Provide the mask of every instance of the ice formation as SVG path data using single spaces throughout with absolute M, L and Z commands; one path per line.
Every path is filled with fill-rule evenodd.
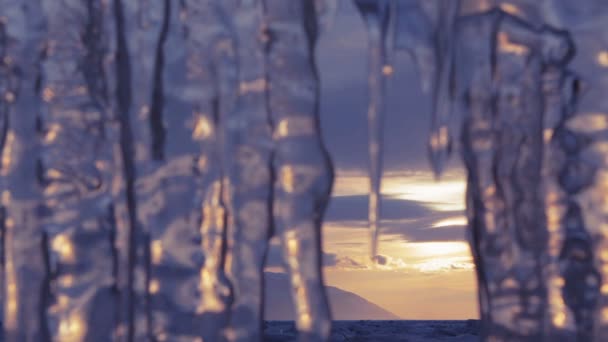
M 369 175 L 370 181 L 369 204 L 369 225 L 371 237 L 371 257 L 376 258 L 379 230 L 379 224 L 381 217 L 381 192 L 380 194 L 383 167 L 382 148 L 383 129 L 385 110 L 386 77 L 392 73 L 392 67 L 386 64 L 387 33 L 389 28 L 390 12 L 391 6 L 389 0 L 353 0 L 366 24 L 368 36 L 369 64 L 368 86 L 369 90 L 369 102 L 367 116 L 368 120 L 369 158 Z
M 600 340 L 605 318 L 602 308 L 603 274 L 601 265 L 605 251 L 598 242 L 603 240 L 600 203 L 602 149 L 597 134 L 599 120 L 606 114 L 578 111 L 583 81 L 577 73 L 591 75 L 578 65 L 575 72 L 568 68 L 570 59 L 591 52 L 580 49 L 589 47 L 591 33 L 585 35 L 576 30 L 584 25 L 586 31 L 607 14 L 599 5 L 589 5 L 599 13 L 563 12 L 565 5 L 554 2 L 510 1 L 463 1 L 461 10 L 467 13 L 457 20 L 451 76 L 439 81 L 449 85 L 448 92 L 439 92 L 436 106 L 450 109 L 449 120 L 456 120 L 455 114 L 461 114 L 462 123 L 460 136 L 464 161 L 468 171 L 467 211 L 472 252 L 477 266 L 483 335 L 486 340 Z M 543 24 L 545 20 L 553 25 L 577 32 L 574 36 Z M 602 102 L 588 97 L 582 103 L 596 109 Z M 597 79 L 603 70 L 595 68 L 596 74 L 590 77 Z M 602 65 L 599 51 L 594 66 Z M 431 143 L 439 126 L 433 125 Z M 542 8 L 547 18 L 541 18 Z
M 0 181 L 2 330 L 5 341 L 164 341 L 253 341 L 262 339 L 263 269 L 271 236 L 280 238 L 297 317 L 296 323 L 301 341 L 326 341 L 330 335 L 330 314 L 321 271 L 321 223 L 333 181 L 332 163 L 321 139 L 318 114 L 319 84 L 314 56 L 317 37 L 332 26 L 337 0 L 0 0 Z M 369 217 L 373 258 L 376 254 L 381 207 L 382 149 L 385 78 L 394 71 L 387 61 L 391 48 L 409 51 L 418 68 L 424 90 L 432 90 L 433 103 L 429 149 L 433 171 L 441 175 L 454 145 L 459 145 L 468 173 L 467 208 L 470 241 L 477 270 L 483 337 L 488 340 L 600 340 L 608 333 L 606 190 L 606 76 L 608 53 L 605 47 L 608 5 L 602 0 L 573 4 L 556 0 L 353 0 L 367 27 L 369 50 L 369 140 L 370 186 Z
M 318 80 L 313 56 L 318 31 L 330 27 L 337 2 L 279 1 L 219 1 L 211 0 L 157 1 L 3 0 L 0 4 L 0 114 L 2 118 L 2 284 L 4 336 L 6 341 L 91 340 L 249 341 L 262 339 L 263 270 L 269 238 L 274 234 L 281 238 L 296 307 L 301 341 L 323 341 L 329 337 L 330 315 L 321 272 L 321 222 L 333 179 L 329 157 L 320 138 L 318 115 Z
M 3 217 L 2 238 L 3 265 L 2 269 L 3 329 L 5 341 L 38 341 L 49 337 L 46 325 L 45 311 L 47 280 L 47 240 L 40 229 L 41 221 L 37 214 L 42 200 L 38 182 L 37 160 L 34 156 L 40 153 L 40 147 L 34 138 L 38 135 L 37 116 L 42 100 L 39 84 L 41 77 L 41 60 L 44 50 L 44 18 L 40 1 L 32 1 L 27 4 L 21 1 L 1 1 L 0 6 L 0 98 L 0 109 L 2 117 L 2 211 Z

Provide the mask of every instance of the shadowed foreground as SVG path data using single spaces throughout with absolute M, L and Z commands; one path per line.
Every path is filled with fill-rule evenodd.
M 331 341 L 410 341 L 414 342 L 437 341 L 457 341 L 462 342 L 479 341 L 479 321 L 475 320 L 457 321 L 366 321 L 361 320 L 357 321 L 333 321 Z M 294 341 L 297 333 L 293 322 L 287 321 L 267 321 L 264 328 L 265 341 Z

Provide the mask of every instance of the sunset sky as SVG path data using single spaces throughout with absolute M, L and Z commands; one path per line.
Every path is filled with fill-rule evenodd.
M 317 60 L 322 82 L 321 121 L 325 142 L 332 156 L 337 175 L 331 203 L 327 213 L 324 228 L 325 275 L 327 284 L 355 293 L 406 319 L 464 319 L 477 317 L 476 289 L 473 266 L 468 246 L 464 238 L 464 174 L 457 156 L 451 161 L 449 170 L 440 182 L 435 182 L 427 162 L 425 142 L 429 126 L 429 97 L 419 89 L 418 76 L 406 53 L 400 52 L 393 56 L 395 73 L 389 81 L 388 106 L 384 135 L 385 167 L 383 185 L 383 208 L 379 251 L 385 265 L 372 265 L 370 261 L 369 232 L 366 228 L 368 181 L 367 174 L 367 38 L 362 21 L 349 0 L 343 2 L 332 31 L 323 36 L 318 47 Z

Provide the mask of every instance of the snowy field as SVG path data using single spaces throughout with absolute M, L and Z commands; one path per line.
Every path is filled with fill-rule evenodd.
M 479 321 L 474 320 L 460 321 L 362 321 L 334 321 L 331 341 L 392 341 L 430 342 L 435 341 L 456 341 L 461 342 L 478 341 Z M 295 341 L 296 335 L 296 330 L 293 322 L 281 321 L 270 321 L 265 323 L 265 341 L 270 342 L 277 341 Z

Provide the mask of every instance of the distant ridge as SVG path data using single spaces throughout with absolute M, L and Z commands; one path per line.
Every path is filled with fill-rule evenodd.
M 353 293 L 345 291 L 335 287 L 327 286 L 327 290 L 334 320 L 400 320 L 398 316 L 367 300 Z M 290 295 L 289 288 L 289 279 L 287 275 L 282 273 L 265 272 L 265 293 L 267 294 L 265 300 L 265 320 L 294 320 L 294 315 L 293 302 Z

